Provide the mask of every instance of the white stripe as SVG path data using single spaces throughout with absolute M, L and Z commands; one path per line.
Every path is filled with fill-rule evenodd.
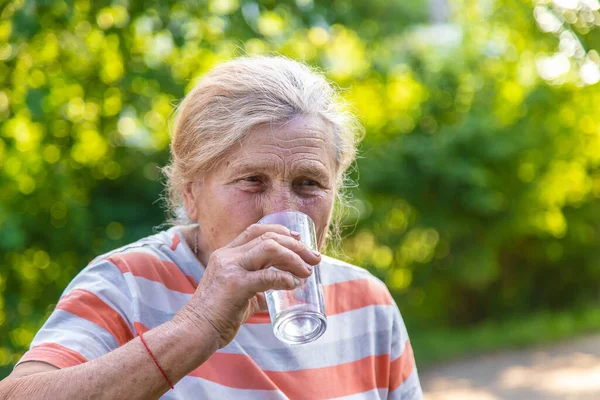
M 183 235 L 177 227 L 172 227 L 168 232 L 172 235 L 176 234 L 179 238 L 180 242 L 174 252 L 170 251 L 179 266 L 185 273 L 195 277 L 198 282 L 200 281 L 205 270 L 205 266 L 200 263 L 193 252 L 189 247 Z
M 143 254 L 162 261 L 168 262 L 175 263 L 173 258 L 169 257 L 156 246 L 146 245 L 142 246 L 135 246 L 125 248 L 120 251 L 116 253 L 112 252 L 106 259 L 114 258 L 117 259 L 121 258 L 126 259 L 129 257 L 122 257 L 127 255 L 136 254 Z M 173 252 L 169 250 L 170 253 L 174 253 Z
M 164 313 L 174 314 L 178 311 L 188 302 L 192 295 L 169 289 L 159 282 L 154 281 L 126 272 L 123 276 L 131 289 L 138 302 L 140 307 L 146 306 Z
M 162 241 L 152 240 L 149 239 L 153 237 L 148 237 L 139 240 L 133 243 L 114 249 L 95 258 L 94 258 L 90 264 L 93 264 L 97 262 L 117 255 L 130 253 L 141 252 L 147 251 L 148 248 L 154 249 L 160 247 L 163 243 Z
M 394 360 L 403 354 L 405 348 L 406 342 L 409 338 L 407 330 L 401 315 L 397 307 L 394 305 L 392 334 L 394 339 L 391 350 L 391 359 Z
M 370 279 L 375 280 L 381 283 L 379 279 L 375 277 L 368 271 L 364 269 L 324 255 L 320 266 L 320 270 L 322 278 L 322 284 L 326 285 L 361 279 Z
M 314 344 L 331 344 L 343 339 L 347 339 L 373 332 L 374 329 L 389 329 L 391 337 L 392 318 L 392 314 L 395 310 L 395 306 L 389 305 L 373 305 L 327 317 L 328 325 L 327 330 L 323 336 L 311 344 Z M 270 350 L 280 348 L 286 348 L 289 346 L 276 339 L 273 333 L 271 324 L 243 324 L 236 337 L 244 346 L 249 345 L 266 350 Z M 301 346 L 304 348 L 310 344 Z
M 277 400 L 288 399 L 281 391 L 275 390 L 259 390 L 239 389 L 227 387 L 201 378 L 196 377 L 186 376 L 175 385 L 174 391 L 178 398 L 185 399 L 227 399 L 262 400 Z
M 88 360 L 95 359 L 119 347 L 117 341 L 108 331 L 92 322 L 63 310 L 55 310 L 31 343 L 31 347 L 46 343 L 56 343 L 79 353 Z
M 367 357 L 389 354 L 390 348 L 390 331 L 383 330 L 378 332 L 371 332 L 361 336 L 357 336 L 347 339 L 341 339 L 333 343 L 319 343 L 318 341 L 300 346 L 290 346 L 285 348 L 269 349 L 251 347 L 247 344 L 242 344 L 236 339 L 219 351 L 225 353 L 244 354 L 248 356 L 264 371 L 272 371 L 283 372 L 336 366 L 361 360 Z M 273 337 L 263 339 L 267 343 L 272 343 L 278 339 Z
M 140 306 L 139 302 L 136 298 L 136 300 L 139 306 L 135 318 L 136 321 L 142 324 L 149 329 L 156 327 L 162 324 L 172 320 L 175 314 L 173 313 L 168 313 L 158 310 L 152 308 L 145 305 Z
M 374 400 L 385 399 L 387 398 L 388 390 L 387 388 L 377 388 L 368 391 L 351 395 L 340 397 L 334 398 L 338 400 L 344 399 L 342 400 Z

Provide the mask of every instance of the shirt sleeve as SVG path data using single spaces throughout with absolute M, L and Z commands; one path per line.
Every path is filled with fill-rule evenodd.
M 388 399 L 399 400 L 418 400 L 423 399 L 422 389 L 421 388 L 413 352 L 405 325 L 399 310 L 395 307 L 392 331 L 392 340 L 390 373 L 390 377 Z
M 108 260 L 97 259 L 78 274 L 65 290 L 54 310 L 34 338 L 29 349 L 17 364 L 28 361 L 42 361 L 60 368 L 65 368 L 81 364 L 99 357 L 125 344 L 134 337 L 134 328 L 132 323 L 133 307 L 132 297 L 122 272 Z

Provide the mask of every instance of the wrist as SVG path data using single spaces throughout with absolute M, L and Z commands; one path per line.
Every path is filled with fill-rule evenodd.
M 178 312 L 173 319 L 145 333 L 144 337 L 146 344 L 159 363 L 161 368 L 173 383 L 178 381 L 205 362 L 219 347 L 218 336 L 206 326 L 188 317 L 184 313 Z
M 198 347 L 212 349 L 211 353 L 217 350 L 221 347 L 221 336 L 215 325 L 211 322 L 208 316 L 202 311 L 188 306 L 186 306 L 177 313 L 171 322 L 174 326 L 174 329 L 187 338 L 188 341 Z

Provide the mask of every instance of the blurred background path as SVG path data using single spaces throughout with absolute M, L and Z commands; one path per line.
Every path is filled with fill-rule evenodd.
M 425 398 L 429 400 L 474 400 L 521 399 L 533 400 L 540 399 L 548 400 L 557 399 L 600 399 L 600 334 L 577 339 L 569 340 L 553 345 L 522 350 L 515 350 L 480 356 L 428 368 L 422 368 L 420 372 Z

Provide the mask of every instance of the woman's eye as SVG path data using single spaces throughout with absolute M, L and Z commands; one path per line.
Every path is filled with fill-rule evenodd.
M 248 177 L 243 180 L 250 183 L 258 183 L 260 182 L 260 178 L 256 176 L 251 176 L 253 177 Z
M 302 185 L 307 186 L 317 186 L 318 184 L 317 182 L 313 180 L 307 179 L 302 181 Z

